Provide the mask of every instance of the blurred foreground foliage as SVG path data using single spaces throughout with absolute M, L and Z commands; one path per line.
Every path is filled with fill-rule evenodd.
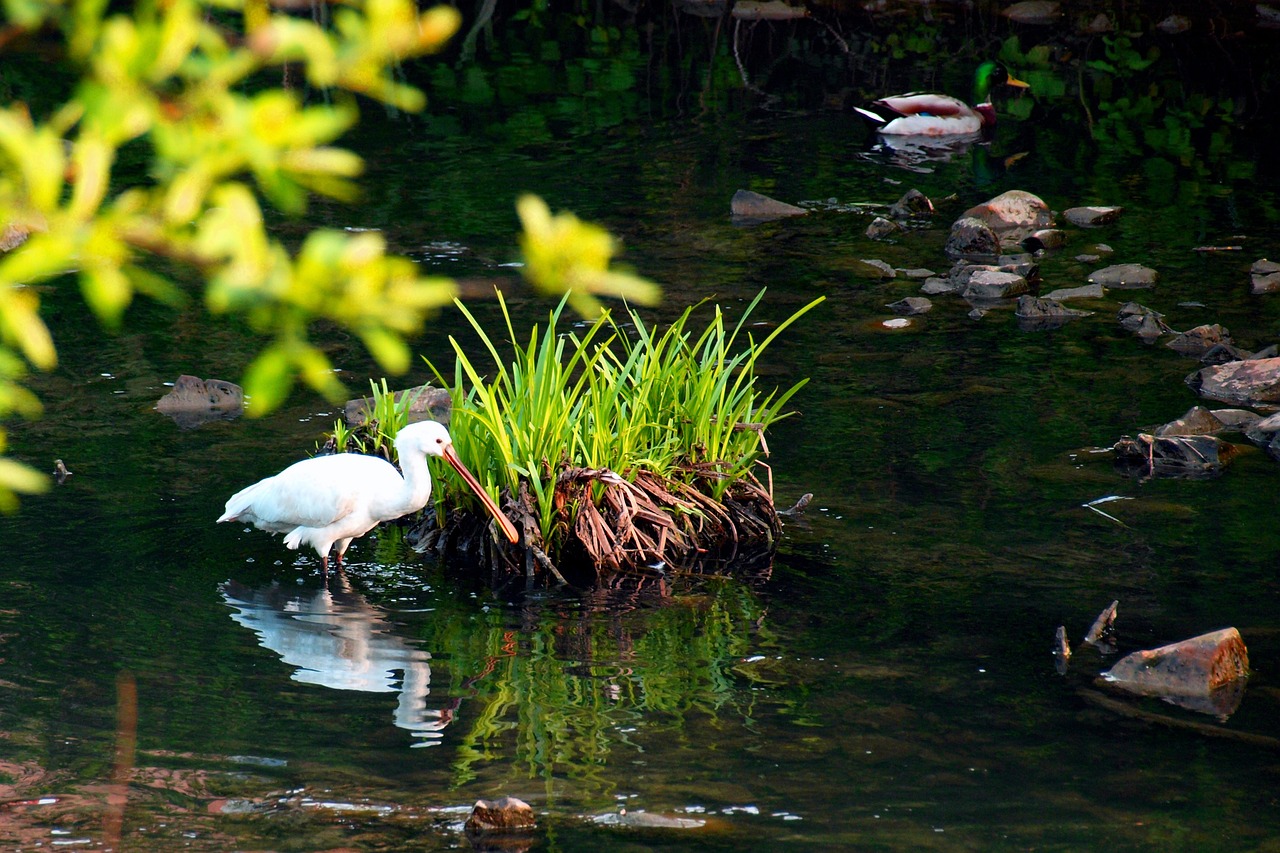
M 245 372 L 250 413 L 261 414 L 281 404 L 297 378 L 332 400 L 345 393 L 324 353 L 308 339 L 312 322 L 325 319 L 353 331 L 388 372 L 403 372 L 411 363 L 406 337 L 419 332 L 428 314 L 457 296 L 451 279 L 423 276 L 407 258 L 389 256 L 381 234 L 314 230 L 292 251 L 264 227 L 263 202 L 291 215 L 303 212 L 312 193 L 344 200 L 355 198 L 361 158 L 334 143 L 359 120 L 358 95 L 410 112 L 425 107 L 423 92 L 399 79 L 400 63 L 436 52 L 457 32 L 461 16 L 445 4 L 420 12 L 411 0 L 354 0 L 332 7 L 328 25 L 280 12 L 263 0 L 146 0 L 124 10 L 97 0 L 3 0 L 6 23 L 0 29 L 0 49 L 52 53 L 74 82 L 67 98 L 40 111 L 18 100 L 0 109 L 0 240 L 10 251 L 0 257 L 0 417 L 39 415 L 41 402 L 20 383 L 29 368 L 51 369 L 58 360 L 53 336 L 40 315 L 40 289 L 75 280 L 88 305 L 107 327 L 117 327 L 136 294 L 182 305 L 189 296 L 158 272 L 175 266 L 195 270 L 205 282 L 203 300 L 208 311 L 240 315 L 269 342 Z M 592 292 L 651 302 L 658 293 L 647 281 L 608 270 L 615 246 L 608 234 L 565 213 L 553 218 L 540 199 L 524 199 L 520 207 L 530 281 L 541 290 L 561 293 L 573 287 L 578 307 L 593 308 Z M 44 489 L 44 476 L 0 457 L 0 508 L 13 509 L 16 493 Z M 326 96 L 316 105 L 280 82 L 286 65 Z M 146 161 L 145 177 L 123 181 L 116 167 L 123 148 Z

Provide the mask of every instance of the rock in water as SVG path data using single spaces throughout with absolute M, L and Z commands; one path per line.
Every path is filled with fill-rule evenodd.
M 1266 259 L 1260 259 L 1251 266 L 1251 294 L 1256 295 L 1280 291 L 1280 264 Z
M 207 421 L 236 418 L 242 413 L 244 396 L 241 387 L 233 383 L 216 379 L 205 380 L 191 375 L 180 375 L 170 391 L 157 401 L 156 409 L 171 418 L 183 428 L 195 427 Z
M 731 201 L 731 216 L 737 220 L 761 222 L 781 218 L 805 214 L 809 212 L 803 208 L 773 199 L 758 193 L 741 189 L 736 191 Z
M 1129 302 L 1122 306 L 1118 313 L 1118 319 L 1122 328 L 1136 334 L 1146 342 L 1151 343 L 1162 335 L 1176 332 L 1162 320 L 1164 315 L 1135 302 Z
M 926 313 L 932 309 L 933 305 L 929 299 L 922 297 L 907 297 L 896 302 L 885 305 L 896 313 L 907 315 L 916 315 Z
M 889 208 L 889 214 L 896 219 L 907 219 L 932 215 L 934 211 L 933 204 L 929 198 L 917 189 L 910 189 L 902 197 Z
M 1088 282 L 1100 284 L 1106 287 L 1118 289 L 1136 289 L 1153 287 L 1158 279 L 1157 271 L 1138 264 L 1119 264 L 1109 266 L 1091 273 L 1088 277 Z
M 1204 324 L 1183 332 L 1166 344 L 1171 348 L 1186 355 L 1201 356 L 1217 345 L 1233 343 L 1229 331 L 1218 324 Z
M 1117 219 L 1123 208 L 1116 206 L 1086 206 L 1069 208 L 1063 212 L 1063 217 L 1073 224 L 1082 227 L 1095 227 L 1112 223 Z
M 1245 405 L 1280 404 L 1280 357 L 1244 360 L 1209 366 L 1194 372 L 1186 377 L 1186 382 L 1203 397 L 1229 403 Z
M 1000 242 L 992 228 L 984 220 L 965 216 L 954 222 L 945 245 L 945 252 L 951 259 L 994 259 L 1000 252 Z
M 536 821 L 532 808 L 525 802 L 515 797 L 505 796 L 494 801 L 478 800 L 465 824 L 465 828 L 469 833 L 510 832 L 531 830 L 535 827 Z
M 1215 692 L 1246 677 L 1249 672 L 1247 649 L 1236 628 L 1226 628 L 1176 643 L 1149 650 L 1135 652 L 1121 659 L 1103 677 L 1108 681 L 1134 693 L 1167 698 L 1182 697 L 1208 697 Z
M 964 212 L 963 217 L 976 218 L 984 222 L 1001 237 L 1017 242 L 1033 232 L 1052 227 L 1054 223 L 1051 211 L 1043 200 L 1031 193 L 1019 190 L 1010 190 Z
M 1210 435 L 1224 429 L 1226 425 L 1208 410 L 1200 406 L 1194 406 L 1180 418 L 1165 424 L 1155 430 L 1153 434 L 1157 436 L 1186 435 Z
M 1118 465 L 1128 474 L 1145 477 L 1162 476 L 1197 479 L 1217 476 L 1239 451 L 1236 446 L 1210 435 L 1169 435 L 1159 436 L 1140 433 L 1136 439 L 1124 436 L 1113 447 Z
M 1029 288 L 1027 281 L 1023 276 L 1014 273 L 995 270 L 979 269 L 970 276 L 962 294 L 965 298 L 983 300 L 1013 297 L 1027 292 Z

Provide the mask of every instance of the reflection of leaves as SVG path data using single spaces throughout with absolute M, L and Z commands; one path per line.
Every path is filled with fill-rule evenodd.
M 509 762 L 526 766 L 533 777 L 587 780 L 586 795 L 605 793 L 608 783 L 599 775 L 612 750 L 630 746 L 629 735 L 618 731 L 621 725 L 633 726 L 637 714 L 645 714 L 651 725 L 679 724 L 688 713 L 715 715 L 733 704 L 739 692 L 733 670 L 760 633 L 761 604 L 749 590 L 735 583 L 727 583 L 696 599 L 677 600 L 662 608 L 638 610 L 622 615 L 581 618 L 569 623 L 551 614 L 517 634 L 505 628 L 500 611 L 492 614 L 488 629 L 476 629 L 467 613 L 466 624 L 432 623 L 439 636 L 425 640 L 457 675 L 480 673 L 466 692 L 476 694 L 466 715 L 470 728 L 460 742 L 454 764 L 456 785 L 475 779 L 483 762 Z

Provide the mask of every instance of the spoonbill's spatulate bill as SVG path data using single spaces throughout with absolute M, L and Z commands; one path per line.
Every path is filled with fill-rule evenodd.
M 510 542 L 518 541 L 517 531 L 457 456 L 446 428 L 437 422 L 426 421 L 402 427 L 395 440 L 403 475 L 382 458 L 346 453 L 305 459 L 237 493 L 227 501 L 225 511 L 217 522 L 242 521 L 273 533 L 283 533 L 285 546 L 295 550 L 305 543 L 315 549 L 327 571 L 329 551 L 336 545 L 339 566 L 350 542 L 382 522 L 398 518 L 425 507 L 430 497 L 432 484 L 426 456 L 438 456 L 449 462 L 481 499 Z

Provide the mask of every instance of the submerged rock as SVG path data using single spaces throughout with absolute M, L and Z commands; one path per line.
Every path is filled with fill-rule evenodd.
M 907 297 L 896 302 L 885 305 L 897 313 L 905 315 L 917 315 L 926 313 L 932 309 L 933 305 L 929 299 L 921 297 Z
M 1039 298 L 1029 295 L 1023 295 L 1018 298 L 1015 314 L 1019 321 L 1019 327 L 1025 330 L 1039 330 L 1057 328 L 1074 318 L 1089 315 L 1093 312 L 1067 308 L 1057 301 L 1045 298 Z
M 734 219 L 746 222 L 760 222 L 806 214 L 808 210 L 783 202 L 779 201 L 755 192 L 741 189 L 736 191 L 731 201 L 731 214 Z
M 212 379 L 205 380 L 191 375 L 181 375 L 175 382 L 173 388 L 156 402 L 156 410 L 172 418 L 181 427 L 192 428 L 208 421 L 234 419 L 243 412 L 244 395 L 240 386 L 224 380 Z
M 1068 221 L 1080 227 L 1095 227 L 1112 223 L 1117 220 L 1124 208 L 1116 206 L 1085 206 L 1069 208 L 1063 212 L 1063 217 Z
M 1137 289 L 1153 287 L 1157 283 L 1158 273 L 1154 270 L 1139 264 L 1119 264 L 1105 267 L 1090 274 L 1087 280 L 1091 283 L 1097 283 L 1109 288 L 1118 289 Z
M 1060 301 L 1069 299 L 1082 298 L 1102 299 L 1105 295 L 1105 288 L 1099 284 L 1091 284 L 1077 287 L 1054 289 L 1043 298 Z

